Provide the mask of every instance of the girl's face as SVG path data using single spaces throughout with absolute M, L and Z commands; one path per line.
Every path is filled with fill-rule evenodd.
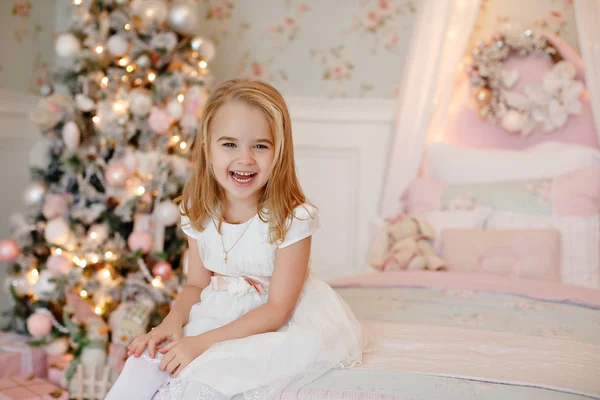
M 210 124 L 210 161 L 218 183 L 226 190 L 228 200 L 251 200 L 259 201 L 260 191 L 268 181 L 274 157 L 274 150 L 273 141 L 268 122 L 259 109 L 251 107 L 244 103 L 235 101 L 224 104 L 215 114 Z

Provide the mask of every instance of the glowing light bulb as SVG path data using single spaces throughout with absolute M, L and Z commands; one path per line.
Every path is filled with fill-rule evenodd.
M 181 103 L 183 103 L 183 99 L 186 97 L 184 95 L 180 93 L 180 94 L 177 95 L 177 101 Z
M 128 31 L 131 29 L 131 25 L 129 24 L 125 24 L 124 27 L 125 30 Z
M 199 67 L 204 69 L 205 68 L 207 67 L 207 63 L 204 61 L 200 61 L 199 63 Z
M 74 262 L 72 263 L 79 264 L 80 260 L 77 256 L 74 256 L 72 260 Z
M 96 306 L 94 309 L 94 311 L 97 315 L 101 315 L 102 313 L 102 308 L 100 306 Z
M 95 124 L 98 124 L 100 120 L 101 119 L 97 116 L 94 116 L 92 119 Z
M 140 196 L 144 194 L 145 192 L 145 188 L 143 186 L 139 186 L 137 189 L 137 194 Z
M 109 259 L 112 258 L 113 254 L 111 251 L 107 251 L 105 254 L 105 257 Z
M 96 239 L 98 235 L 97 236 L 97 232 L 92 232 L 91 231 L 90 236 L 92 239 Z
M 131 73 L 134 69 L 135 68 L 131 65 L 129 65 L 126 67 L 126 71 Z
M 175 143 L 178 143 L 180 141 L 180 137 L 178 135 L 174 135 L 171 140 Z
M 100 54 L 102 53 L 104 49 L 103 46 L 96 46 L 97 47 L 95 49 L 96 53 Z
M 34 269 L 31 271 L 31 275 L 36 278 L 39 277 L 39 271 L 37 269 Z
M 102 269 L 102 276 L 105 278 L 110 278 L 111 276 L 110 271 L 108 269 L 104 269 L 103 271 Z
M 186 149 L 187 147 L 187 143 L 185 142 L 181 142 L 180 144 L 180 148 L 182 149 Z
M 159 277 L 155 277 L 151 282 L 152 286 L 156 287 L 160 287 L 162 285 L 161 278 Z
M 83 0 L 73 0 L 73 4 L 76 5 L 81 5 L 82 1 Z
M 81 260 L 79 265 L 81 268 L 85 268 L 87 265 L 87 261 L 85 260 Z
M 104 77 L 101 79 L 101 83 L 103 87 L 107 86 L 108 82 L 108 77 L 104 76 L 106 77 Z
M 84 298 L 87 297 L 88 293 L 86 290 L 81 290 L 80 292 L 80 296 Z
M 57 255 L 61 255 L 62 253 L 62 249 L 58 248 L 55 250 L 55 252 Z
M 92 264 L 93 263 L 98 263 L 99 259 L 99 257 L 95 255 L 91 257 Z
M 154 73 L 149 73 L 148 76 L 148 80 L 152 82 L 153 81 L 155 80 L 156 76 L 156 74 Z

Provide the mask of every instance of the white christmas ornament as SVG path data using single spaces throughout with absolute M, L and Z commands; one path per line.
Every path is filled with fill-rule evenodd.
M 24 195 L 24 200 L 26 205 L 31 207 L 40 205 L 43 203 L 45 194 L 47 190 L 45 184 L 41 182 L 32 182 L 26 189 Z
M 58 217 L 51 220 L 47 222 L 45 230 L 45 239 L 50 243 L 60 246 L 66 245 L 71 237 L 71 232 L 68 224 L 62 217 Z
M 214 58 L 216 51 L 214 43 L 208 39 L 200 37 L 195 37 L 190 44 L 193 49 L 198 52 L 200 56 L 204 61 L 209 62 Z
M 68 121 L 64 126 L 62 132 L 63 140 L 68 150 L 73 151 L 79 147 L 80 141 L 80 132 L 79 128 L 76 123 L 72 121 Z
M 107 48 L 110 54 L 117 57 L 121 56 L 127 53 L 129 45 L 128 41 L 122 36 L 118 35 L 113 35 L 108 39 L 107 44 Z
M 176 99 L 173 99 L 168 103 L 167 108 L 168 113 L 177 121 L 182 117 L 183 113 L 183 107 L 181 103 Z
M 143 31 L 149 30 L 153 25 L 161 25 L 166 21 L 168 14 L 168 7 L 164 0 L 134 0 L 131 4 L 132 15 L 140 17 L 141 23 L 140 29 L 141 27 Z
M 53 277 L 49 270 L 44 270 L 39 273 L 39 276 L 34 286 L 34 293 L 40 300 L 44 301 L 48 301 L 57 295 L 56 291 L 57 286 L 56 283 L 52 281 Z
M 155 211 L 155 215 L 157 220 L 162 224 L 166 226 L 174 225 L 179 221 L 180 217 L 179 210 L 178 206 L 168 199 L 159 203 Z
M 138 164 L 135 152 L 133 150 L 129 149 L 128 149 L 123 159 L 123 163 L 128 170 L 134 173 L 137 169 Z
M 17 295 L 22 296 L 23 296 L 31 292 L 32 288 L 32 283 L 24 276 L 20 276 L 11 280 L 11 284 Z
M 57 55 L 63 58 L 69 58 L 74 56 L 81 51 L 81 46 L 80 42 L 74 35 L 69 33 L 65 33 L 60 35 L 56 41 L 55 48 Z
M 75 100 L 77 109 L 81 111 L 88 112 L 94 110 L 96 107 L 96 103 L 89 97 L 85 95 L 80 93 L 75 96 Z
M 187 1 L 179 1 L 173 4 L 172 4 L 168 14 L 168 22 L 170 27 L 177 32 L 183 35 L 191 35 L 196 31 L 198 24 L 198 11 L 196 8 L 194 3 Z
M 152 96 L 151 92 L 145 89 L 136 89 L 131 91 L 129 95 L 129 108 L 134 115 L 138 117 L 143 117 L 149 114 L 152 107 Z

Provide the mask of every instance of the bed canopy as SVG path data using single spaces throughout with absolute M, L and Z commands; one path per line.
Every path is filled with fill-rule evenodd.
M 538 134 L 525 137 L 507 134 L 501 126 L 494 126 L 480 118 L 471 110 L 461 110 L 469 94 L 464 71 L 463 60 L 482 0 L 425 0 L 419 10 L 412 37 L 396 107 L 394 133 L 389 151 L 387 171 L 379 214 L 384 219 L 400 212 L 399 198 L 412 179 L 418 174 L 424 151 L 428 142 L 443 141 L 477 147 L 523 148 L 544 140 L 570 141 L 598 148 L 600 128 L 600 2 L 596 0 L 575 0 L 574 5 L 581 56 L 562 40 L 547 33 L 541 32 L 560 52 L 563 58 L 574 65 L 576 76 L 585 82 L 582 111 L 584 117 L 570 118 L 561 130 L 547 134 Z M 522 70 L 522 74 L 539 80 L 540 68 L 552 69 L 539 63 Z M 520 60 L 511 60 L 518 69 Z M 467 140 L 464 135 L 478 135 Z

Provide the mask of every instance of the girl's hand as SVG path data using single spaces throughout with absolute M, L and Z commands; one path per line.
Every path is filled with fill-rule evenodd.
M 196 358 L 206 351 L 210 346 L 210 342 L 202 335 L 197 336 L 190 336 L 181 338 L 172 342 L 158 350 L 160 353 L 164 354 L 164 356 L 160 363 L 159 368 L 161 370 L 167 371 L 173 378 L 177 377 L 184 368 Z
M 181 324 L 174 320 L 167 317 L 160 325 L 154 328 L 149 332 L 133 340 L 128 347 L 128 356 L 135 355 L 135 357 L 139 357 L 147 346 L 150 357 L 154 358 L 156 354 L 156 349 L 158 345 L 166 340 L 175 341 L 183 337 L 183 329 Z

